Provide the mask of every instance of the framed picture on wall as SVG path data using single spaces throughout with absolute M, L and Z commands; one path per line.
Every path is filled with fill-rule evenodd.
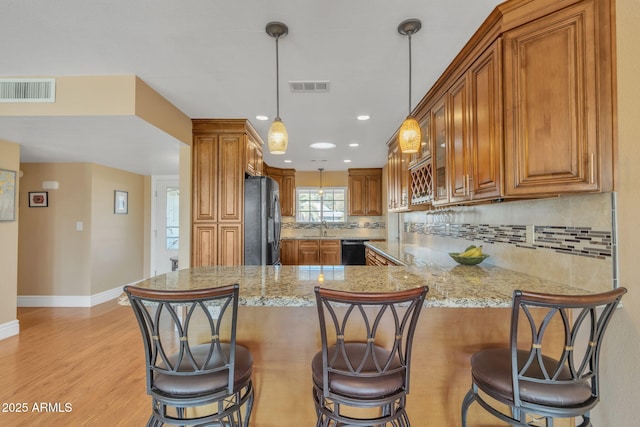
M 0 169 L 0 221 L 15 221 L 16 185 L 16 171 Z
M 114 192 L 114 214 L 128 214 L 128 191 L 116 190 Z
M 29 207 L 47 207 L 48 205 L 48 192 L 30 192 L 28 193 L 29 199 Z

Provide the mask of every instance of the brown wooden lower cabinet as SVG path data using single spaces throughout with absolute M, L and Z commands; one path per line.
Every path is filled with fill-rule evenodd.
M 320 260 L 319 253 L 319 240 L 298 240 L 298 265 L 318 265 Z
M 224 224 L 218 223 L 216 224 L 194 224 L 193 228 L 194 232 L 193 257 L 192 262 L 196 265 L 200 266 L 217 265 L 242 265 L 242 248 L 241 243 L 243 240 L 242 234 L 243 230 L 242 224 L 238 223 Z
M 280 253 L 281 263 L 284 265 L 298 265 L 298 240 L 292 239 L 281 240 Z
M 320 265 L 341 265 L 341 240 L 320 240 Z
M 193 265 L 217 265 L 217 224 L 194 224 L 193 229 L 194 242 L 193 243 L 193 257 L 192 261 Z
M 369 248 L 366 248 L 366 265 L 379 266 L 397 266 L 398 264 L 386 257 L 376 252 Z
M 308 240 L 285 239 L 281 241 L 281 261 L 283 265 L 341 265 L 341 240 L 335 240 L 314 239 Z

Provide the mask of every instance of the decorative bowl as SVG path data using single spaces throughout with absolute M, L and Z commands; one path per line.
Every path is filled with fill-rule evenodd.
M 482 256 L 478 257 L 462 257 L 458 255 L 461 253 L 456 252 L 452 252 L 448 254 L 450 255 L 450 257 L 460 264 L 465 265 L 476 265 L 480 263 L 484 260 L 489 257 L 489 255 L 483 254 Z

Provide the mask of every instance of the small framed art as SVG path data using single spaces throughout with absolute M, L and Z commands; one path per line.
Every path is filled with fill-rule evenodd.
M 114 190 L 114 214 L 128 214 L 128 191 Z
M 48 192 L 30 192 L 28 193 L 29 199 L 29 207 L 48 207 Z

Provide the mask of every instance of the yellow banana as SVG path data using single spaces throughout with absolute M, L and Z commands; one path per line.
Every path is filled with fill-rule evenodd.
M 482 246 L 478 246 L 480 247 L 474 247 L 467 250 L 459 255 L 461 257 L 479 257 L 483 256 L 482 250 Z
M 480 246 L 476 248 L 474 252 L 471 256 L 474 257 L 482 257 L 483 255 L 482 250 L 482 246 Z
M 471 256 L 471 254 L 475 252 L 477 248 L 473 245 L 471 245 L 463 252 L 458 255 L 458 256 L 463 257 L 467 257 Z

